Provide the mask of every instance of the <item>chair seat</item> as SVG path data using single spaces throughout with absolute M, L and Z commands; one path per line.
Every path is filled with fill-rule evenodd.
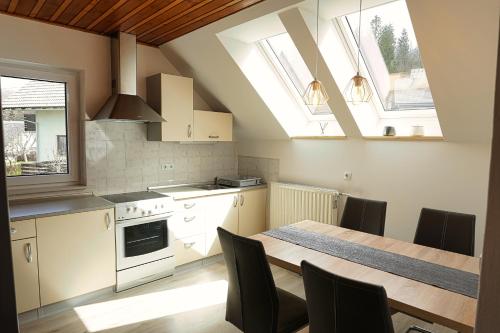
M 279 300 L 278 327 L 278 333 L 282 333 L 295 332 L 301 328 L 308 324 L 308 319 L 307 306 L 306 301 L 299 297 L 277 287 L 277 291 Z

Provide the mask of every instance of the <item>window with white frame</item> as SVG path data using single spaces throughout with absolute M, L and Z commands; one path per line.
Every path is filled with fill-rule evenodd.
M 288 33 L 283 33 L 264 39 L 259 42 L 260 47 L 280 78 L 290 95 L 303 111 L 303 114 L 308 121 L 299 132 L 304 133 L 300 135 L 337 136 L 344 136 L 328 104 L 317 107 L 310 106 L 305 103 L 303 96 L 308 84 L 313 80 L 313 77 Z
M 434 109 L 434 103 L 424 67 L 421 60 L 418 45 L 409 13 L 404 0 L 400 0 L 363 10 L 361 25 L 361 55 L 384 110 L 388 112 L 401 111 Z M 357 52 L 358 43 L 359 13 L 353 13 L 338 19 L 345 33 L 352 52 Z
M 65 183 L 70 184 L 79 183 L 79 152 L 80 148 L 79 135 L 79 120 L 76 75 L 64 72 L 37 70 L 26 68 L 0 66 L 0 100 L 4 139 L 4 152 L 8 186 L 26 186 Z

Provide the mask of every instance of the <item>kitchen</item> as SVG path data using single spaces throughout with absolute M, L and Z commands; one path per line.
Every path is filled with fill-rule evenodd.
M 433 206 L 476 215 L 475 257 L 481 256 L 487 221 L 488 176 L 491 145 L 492 90 L 471 83 L 476 75 L 486 82 L 494 82 L 495 33 L 480 41 L 476 37 L 487 28 L 478 25 L 463 41 L 485 50 L 469 60 L 482 64 L 476 73 L 459 56 L 444 69 L 428 49 L 442 37 L 430 34 L 422 24 L 423 16 L 433 5 L 407 2 L 436 102 L 436 110 L 402 120 L 370 114 L 366 119 L 343 100 L 339 77 L 345 73 L 333 70 L 343 56 L 332 57 L 315 45 L 314 20 L 316 1 L 255 1 L 218 5 L 213 1 L 154 1 L 140 2 L 61 1 L 54 5 L 44 1 L 8 1 L 0 4 L 0 69 L 4 141 L 21 131 L 23 145 L 37 138 L 28 150 L 17 148 L 15 139 L 5 146 L 6 190 L 9 197 L 9 242 L 12 254 L 17 313 L 22 332 L 120 330 L 160 332 L 163 318 L 168 331 L 189 331 L 174 319 L 189 320 L 189 311 L 200 311 L 192 332 L 235 331 L 222 317 L 227 289 L 225 265 L 217 228 L 221 227 L 238 236 L 251 237 L 271 229 L 308 219 L 338 226 L 349 195 L 388 200 L 386 236 L 410 242 L 417 225 L 415 216 L 421 207 Z M 293 79 L 286 82 L 286 70 L 298 64 L 268 69 L 284 60 L 276 50 L 287 43 L 271 39 L 288 32 L 313 77 L 315 67 L 331 98 L 327 105 L 333 115 L 300 115 Z M 439 97 L 448 94 L 438 76 L 450 75 L 457 66 L 463 67 L 465 80 L 457 80 L 465 100 L 481 101 L 479 116 L 470 114 L 470 104 Z M 334 17 L 341 30 L 348 12 L 357 14 L 358 1 L 345 0 L 345 8 L 322 1 L 325 27 Z M 301 277 L 272 261 L 276 283 L 304 297 Z M 496 26 L 490 1 L 472 19 L 493 31 Z M 197 302 L 174 303 L 155 297 L 169 290 L 179 298 L 202 296 Z M 396 315 L 395 324 L 400 332 L 414 320 Z M 463 19 L 471 9 L 463 2 L 452 16 Z M 389 1 L 378 0 L 366 6 L 366 12 L 384 5 Z M 29 102 L 38 89 L 48 89 L 44 96 L 36 95 L 39 104 Z M 380 134 L 389 126 L 397 131 L 394 137 Z M 165 309 L 160 315 L 148 307 L 156 303 Z M 199 15 L 192 24 L 182 15 Z M 49 127 L 50 117 L 56 117 L 59 126 Z M 441 52 L 451 52 L 452 46 L 443 43 Z M 142 307 L 128 304 L 138 296 Z M 98 311 L 118 313 L 107 319 Z M 443 12 L 450 4 L 435 5 Z M 394 184 L 408 191 L 394 191 Z M 435 169 L 425 166 L 437 161 Z M 304 27 L 312 34 L 301 35 Z M 436 332 L 448 332 L 438 325 Z M 148 11 L 148 17 L 135 16 Z M 447 29 L 458 26 L 455 20 Z

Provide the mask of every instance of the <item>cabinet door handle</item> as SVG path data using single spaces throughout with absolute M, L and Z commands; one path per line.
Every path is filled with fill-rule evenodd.
M 218 135 L 209 135 L 209 138 L 212 139 L 218 139 L 221 137 Z
M 240 206 L 243 206 L 244 204 L 244 196 L 242 195 L 240 195 Z
M 17 233 L 17 229 L 13 227 L 10 227 L 10 234 L 13 235 L 16 233 Z
M 31 243 L 26 243 L 25 248 L 25 253 L 26 259 L 28 263 L 32 263 L 33 259 L 32 248 Z
M 188 223 L 193 221 L 194 219 L 195 221 L 196 216 L 193 216 L 189 217 L 184 217 L 184 222 Z
M 186 204 L 188 203 L 184 204 L 184 208 L 186 209 L 190 209 L 194 207 L 196 204 L 197 203 Z
M 190 243 L 185 243 L 184 246 L 185 249 L 188 249 L 192 247 L 197 243 L 195 242 L 188 242 Z
M 111 230 L 111 221 L 109 212 L 108 211 L 105 215 L 105 219 L 107 230 Z
M 189 125 L 187 127 L 187 132 L 188 138 L 191 138 L 192 134 L 192 127 L 193 126 Z
M 233 201 L 233 207 L 237 207 L 238 203 L 238 196 L 236 196 L 238 195 L 234 196 Z

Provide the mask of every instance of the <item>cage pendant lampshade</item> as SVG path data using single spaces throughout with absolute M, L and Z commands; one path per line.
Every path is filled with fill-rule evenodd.
M 367 79 L 359 74 L 359 71 L 349 82 L 344 91 L 344 95 L 346 99 L 346 101 L 351 103 L 355 105 L 357 104 L 364 103 L 368 102 L 372 96 L 372 91 Z
M 315 107 L 321 106 L 326 104 L 329 99 L 329 97 L 322 83 L 318 79 L 314 79 L 308 86 L 306 89 L 303 97 L 306 104 L 307 105 Z

